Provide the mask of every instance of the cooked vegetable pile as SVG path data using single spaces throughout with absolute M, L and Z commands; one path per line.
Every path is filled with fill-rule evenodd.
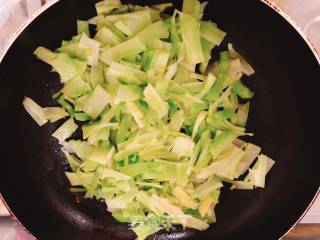
M 83 192 L 85 198 L 103 199 L 115 219 L 121 222 L 127 222 L 140 240 L 162 229 L 170 230 L 173 224 L 180 224 L 186 227 L 203 230 L 216 220 L 214 209 L 218 203 L 221 189 L 225 183 L 231 184 L 232 189 L 251 189 L 265 186 L 265 177 L 275 161 L 260 153 L 260 147 L 240 140 L 240 136 L 251 135 L 245 129 L 250 105 L 248 101 L 254 94 L 241 80 L 242 76 L 254 74 L 254 69 L 228 44 L 228 50 L 220 52 L 218 59 L 211 59 L 211 51 L 222 42 L 226 34 L 213 22 L 200 20 L 206 4 L 195 0 L 184 0 L 182 11 L 174 10 L 172 17 L 163 13 L 171 4 L 161 4 L 148 7 L 124 5 L 118 0 L 106 0 L 96 4 L 98 16 L 88 21 L 77 21 L 78 34 L 69 41 L 63 41 L 61 47 L 53 52 L 43 47 L 36 48 L 35 55 L 48 64 L 60 75 L 62 87 L 53 97 L 60 106 L 43 108 L 29 98 L 24 99 L 23 104 L 26 110 L 40 126 L 62 119 L 67 119 L 52 135 L 58 140 L 70 166 L 70 172 L 65 173 L 72 187 L 71 192 Z M 81 128 L 82 139 L 74 139 L 73 133 Z M 96 25 L 96 33 L 91 35 L 88 24 Z

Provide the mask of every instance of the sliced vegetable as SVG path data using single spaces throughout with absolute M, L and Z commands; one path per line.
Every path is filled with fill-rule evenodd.
M 54 58 L 51 62 L 51 64 L 54 70 L 59 73 L 62 82 L 66 82 L 76 77 L 77 76 L 81 76 L 84 72 L 86 67 L 86 63 L 82 61 L 75 59 L 72 58 L 68 55 L 64 53 L 59 53 L 56 58 Z
M 205 111 L 201 112 L 200 112 L 194 124 L 193 130 L 192 133 L 192 138 L 193 140 L 198 132 L 200 126 L 205 119 L 207 115 L 207 112 L 203 112 Z
M 200 19 L 200 12 L 201 8 L 200 3 L 198 0 L 185 0 L 183 1 L 182 12 L 191 15 L 196 18 L 199 19 Z
M 98 63 L 99 57 L 99 53 L 100 43 L 94 40 L 89 38 L 86 33 L 82 33 L 78 46 L 78 48 L 85 52 L 86 57 L 88 65 L 95 65 Z
M 249 169 L 249 180 L 255 187 L 259 187 L 264 188 L 265 186 L 265 179 L 266 175 L 268 172 L 272 167 L 274 163 L 274 161 L 270 159 L 266 156 L 262 154 L 258 156 L 258 159 L 252 169 Z
M 95 88 L 98 84 L 102 85 L 105 81 L 103 71 L 103 67 L 99 64 L 97 65 L 91 66 L 90 77 L 90 81 L 91 87 Z
M 107 1 L 103 1 L 96 3 L 95 7 L 98 15 L 104 15 L 109 14 L 114 10 L 120 8 L 122 5 L 120 0 L 109 0 Z
M 173 222 L 176 223 L 182 224 L 183 226 L 196 229 L 201 231 L 206 230 L 209 226 L 206 222 L 196 218 L 189 215 L 183 214 L 184 215 L 180 215 L 177 219 L 173 219 Z
M 202 218 L 204 218 L 205 217 L 207 213 L 210 208 L 210 206 L 214 203 L 214 199 L 210 196 L 207 196 L 201 203 L 199 207 L 199 212 Z
M 238 137 L 236 134 L 230 131 L 226 131 L 219 134 L 217 134 L 212 143 L 210 146 L 210 151 L 213 156 L 213 158 L 217 158 L 220 154 L 222 152 Z
M 60 141 L 58 142 L 63 142 L 64 140 L 68 138 L 75 132 L 78 127 L 75 123 L 73 119 L 74 118 L 71 118 L 68 120 L 59 127 L 52 135 L 54 137 Z
M 77 173 L 69 172 L 65 172 L 66 175 L 72 187 L 73 186 L 78 186 L 82 185 L 82 184 L 77 175 L 75 174 Z
M 220 58 L 219 69 L 217 77 L 217 79 L 214 84 L 209 91 L 205 98 L 210 101 L 214 101 L 218 99 L 221 93 L 225 87 L 227 80 L 227 74 L 229 70 L 230 64 L 228 53 L 229 52 L 220 52 Z
M 76 98 L 90 91 L 91 91 L 90 85 L 86 82 L 80 77 L 75 77 L 75 78 L 65 83 L 65 84 L 62 90 L 61 91 L 64 95 L 72 98 Z
M 88 158 L 90 160 L 98 163 L 104 165 L 110 165 L 110 164 L 112 161 L 108 155 L 108 150 L 103 148 L 99 146 L 96 146 L 91 152 Z
M 163 21 L 159 21 L 157 22 L 152 24 L 147 27 L 135 35 L 145 44 L 149 44 L 151 40 L 156 39 L 165 39 L 169 37 L 169 32 L 167 27 Z
M 181 205 L 187 208 L 196 209 L 198 205 L 196 201 L 180 187 L 178 186 L 173 189 L 172 194 L 180 201 Z
M 235 81 L 232 88 L 232 92 L 236 94 L 240 97 L 244 99 L 249 99 L 253 97 L 254 93 L 242 83 L 243 82 L 239 79 L 240 80 Z
M 134 101 L 142 98 L 143 97 L 142 90 L 140 87 L 129 85 L 124 85 L 120 84 L 118 88 L 115 100 L 116 103 L 131 101 Z
M 176 154 L 180 157 L 186 156 L 188 157 L 192 156 L 191 155 L 195 144 L 194 143 L 191 139 L 183 137 L 176 137 L 173 144 L 172 152 Z
M 149 213 L 147 217 L 145 217 L 144 221 L 138 225 L 134 227 L 133 227 L 132 231 L 133 230 L 137 236 L 136 240 L 143 240 L 147 238 L 149 236 L 157 232 L 163 228 L 160 226 L 161 220 L 155 217 L 154 216 L 154 215 Z
M 128 26 L 125 26 L 134 34 L 145 28 L 152 23 L 151 12 L 150 14 L 150 9 L 147 8 L 140 11 L 122 14 L 116 14 L 108 15 L 106 16 L 106 20 L 113 23 L 120 21 L 121 21 Z
M 261 148 L 253 144 L 249 143 L 248 143 L 245 148 L 245 150 L 244 148 L 245 154 L 241 160 L 237 168 L 238 168 L 238 177 L 243 174 L 248 170 L 250 166 L 259 154 L 261 150 Z
M 90 36 L 89 27 L 89 23 L 86 21 L 77 20 L 77 31 L 79 36 L 80 34 L 84 33 L 88 36 Z
M 228 47 L 230 58 L 235 59 L 239 58 L 241 63 L 242 71 L 243 73 L 249 76 L 255 73 L 254 69 L 252 67 L 239 53 L 234 50 L 233 45 L 229 43 L 228 46 Z
M 217 28 L 216 24 L 213 23 L 209 21 L 201 21 L 200 28 L 200 35 L 205 39 L 215 45 L 220 45 L 226 35 L 226 33 Z
M 95 89 L 88 99 L 87 100 L 83 107 L 83 111 L 88 114 L 88 115 L 94 119 L 95 118 L 101 113 L 106 106 L 111 101 L 110 96 L 100 85 L 97 85 Z
M 75 172 L 79 169 L 81 162 L 74 156 L 65 151 L 64 153 L 71 168 L 73 172 Z
M 250 103 L 248 102 L 245 104 L 241 104 L 243 105 L 239 104 L 239 105 L 237 113 L 237 125 L 243 127 L 247 126 L 246 125 L 249 113 L 249 109 Z
M 204 57 L 202 52 L 200 36 L 200 23 L 190 15 L 183 13 L 179 13 L 180 23 L 180 29 L 182 38 L 186 48 L 187 59 L 189 63 L 194 64 L 200 63 L 204 61 Z
M 35 55 L 41 60 L 48 64 L 52 65 L 52 61 L 57 57 L 57 54 L 53 52 L 46 48 L 42 47 L 38 47 L 34 52 Z
M 39 126 L 41 126 L 45 124 L 48 120 L 46 116 L 42 107 L 40 106 L 30 98 L 26 97 L 25 97 L 23 101 L 23 105 L 25 109 Z
M 120 63 L 112 62 L 106 73 L 106 76 L 107 80 L 111 77 L 115 77 L 117 82 L 119 82 L 126 85 L 139 85 L 144 83 L 147 79 L 147 74 L 144 72 L 127 65 Z
M 209 165 L 208 167 L 201 169 L 197 175 L 197 178 L 202 179 L 206 179 L 211 176 L 215 175 L 232 180 L 234 179 L 237 174 L 237 166 L 244 155 L 244 152 L 240 149 L 234 146 L 233 145 L 232 149 L 228 155 L 224 158 L 216 160 Z
M 107 178 L 111 178 L 119 180 L 130 180 L 130 177 L 126 175 L 112 169 L 106 168 L 105 168 L 101 171 L 100 176 L 101 179 Z
M 184 115 L 184 111 L 182 110 L 180 110 L 176 112 L 172 115 L 170 122 L 168 126 L 172 131 L 179 132 L 181 128 L 183 125 L 185 119 Z
M 132 118 L 132 116 L 128 114 L 124 113 L 121 120 L 119 128 L 117 133 L 117 137 L 116 140 L 117 144 L 118 144 L 126 140 L 130 126 Z
M 106 27 L 101 27 L 96 34 L 94 38 L 97 41 L 103 44 L 109 44 L 112 46 L 119 44 L 122 40 L 118 35 L 108 28 Z
M 107 48 L 102 54 L 100 58 L 103 62 L 109 65 L 114 61 L 118 61 L 126 57 L 129 57 L 133 55 L 136 55 L 146 50 L 146 46 L 141 41 L 138 37 L 135 37 L 131 39 L 114 46 L 110 48 Z
M 68 114 L 63 108 L 57 107 L 47 107 L 42 109 L 46 118 L 51 122 L 55 122 L 68 116 Z
M 64 150 L 70 153 L 75 153 L 79 158 L 83 159 L 83 160 L 88 158 L 92 149 L 93 149 L 93 146 L 91 145 L 86 141 L 75 140 L 71 140 L 67 142 L 62 142 L 60 143 L 63 147 Z
M 145 89 L 143 92 L 143 94 L 148 105 L 157 115 L 158 118 L 162 118 L 168 114 L 168 104 L 166 101 L 162 100 L 158 93 L 157 92 L 151 84 L 149 84 Z

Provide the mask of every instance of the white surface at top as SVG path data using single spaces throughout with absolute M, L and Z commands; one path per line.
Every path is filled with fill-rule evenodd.
M 2 202 L 0 199 L 0 216 L 5 216 L 9 214 L 9 213 L 6 207 Z

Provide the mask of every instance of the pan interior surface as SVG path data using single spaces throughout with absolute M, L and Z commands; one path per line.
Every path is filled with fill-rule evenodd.
M 260 146 L 266 154 L 275 160 L 276 164 L 268 176 L 265 189 L 246 191 L 224 189 L 216 213 L 218 222 L 202 233 L 178 227 L 170 233 L 162 231 L 151 237 L 151 239 L 262 239 L 278 239 L 293 225 L 304 211 L 318 190 L 320 179 L 319 171 L 320 167 L 319 153 L 316 149 L 319 133 L 316 118 L 319 107 L 318 97 L 320 68 L 312 52 L 302 38 L 289 23 L 269 7 L 259 1 L 215 0 L 208 3 L 204 17 L 218 23 L 219 27 L 229 34 L 220 49 L 225 49 L 228 42 L 233 43 L 235 47 L 254 67 L 256 74 L 245 80 L 255 92 L 255 96 L 251 104 L 248 131 L 256 134 L 249 140 Z M 66 161 L 58 143 L 51 135 L 61 122 L 39 128 L 24 110 L 21 103 L 24 96 L 29 96 L 44 106 L 51 106 L 55 104 L 50 96 L 60 88 L 58 75 L 52 72 L 49 66 L 36 59 L 32 52 L 40 45 L 52 49 L 57 48 L 63 39 L 68 39 L 76 33 L 76 19 L 85 20 L 95 15 L 94 3 L 89 0 L 61 0 L 38 17 L 28 26 L 11 47 L 0 66 L 0 77 L 2 85 L 0 89 L 0 131 L 2 135 L 1 146 L 1 158 L 0 191 L 13 212 L 25 227 L 38 239 L 70 239 L 87 240 L 110 239 L 115 240 L 134 239 L 136 235 L 128 229 L 128 225 L 116 222 L 106 210 L 106 204 L 95 200 L 80 199 L 80 203 L 76 203 L 76 194 L 70 192 L 64 172 L 68 167 Z M 133 1 L 138 4 L 152 4 L 156 1 Z M 175 1 L 175 6 L 181 6 L 181 2 Z

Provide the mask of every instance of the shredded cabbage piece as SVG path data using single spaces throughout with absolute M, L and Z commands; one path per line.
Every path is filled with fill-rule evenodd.
M 59 127 L 52 135 L 54 137 L 60 141 L 58 142 L 62 142 L 68 138 L 75 132 L 78 127 L 78 125 L 74 122 L 73 118 L 71 118 L 68 120 Z

